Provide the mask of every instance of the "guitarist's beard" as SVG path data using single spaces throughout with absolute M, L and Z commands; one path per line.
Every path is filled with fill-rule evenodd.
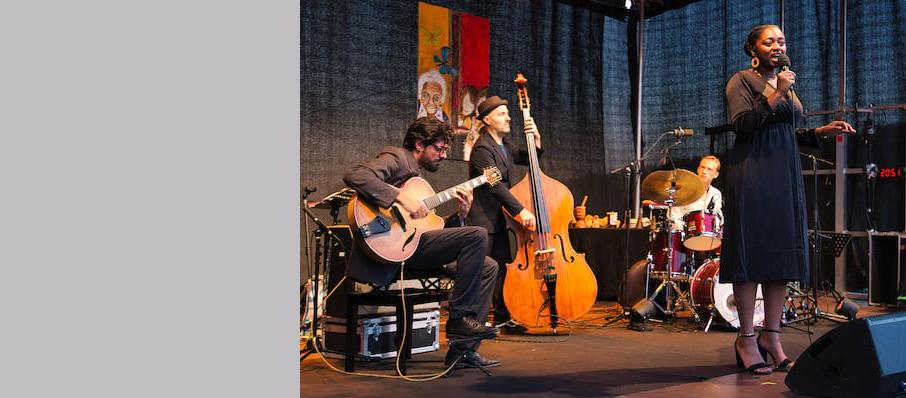
M 441 161 L 441 158 L 436 161 L 430 161 L 432 160 L 425 158 L 421 158 L 418 162 L 420 166 L 430 172 L 435 172 L 439 169 L 439 165 Z
M 430 172 L 436 172 L 439 168 L 439 162 L 429 162 L 427 163 L 422 165 L 423 167 L 424 168 Z

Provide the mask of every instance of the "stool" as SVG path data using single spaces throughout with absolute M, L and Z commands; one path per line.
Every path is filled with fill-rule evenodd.
M 359 349 L 359 340 L 357 339 L 358 307 L 364 305 L 382 305 L 395 307 L 397 326 L 397 332 L 395 338 L 395 344 L 398 350 L 403 336 L 402 330 L 406 331 L 405 346 L 402 350 L 399 362 L 401 374 L 406 375 L 407 361 L 411 356 L 414 306 L 420 304 L 443 301 L 447 300 L 449 294 L 446 290 L 432 289 L 410 289 L 403 289 L 401 294 L 405 295 L 405 306 L 404 308 L 400 290 L 379 290 L 368 293 L 359 293 L 351 292 L 347 294 L 346 334 L 345 349 L 345 371 L 354 373 L 355 356 Z

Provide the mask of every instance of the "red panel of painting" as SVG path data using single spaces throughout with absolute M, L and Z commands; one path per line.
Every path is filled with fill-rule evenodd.
M 490 20 L 463 13 L 459 13 L 460 29 L 460 53 L 464 55 L 460 61 L 460 85 L 465 86 L 472 86 L 478 88 L 488 87 L 489 83 L 489 52 Z

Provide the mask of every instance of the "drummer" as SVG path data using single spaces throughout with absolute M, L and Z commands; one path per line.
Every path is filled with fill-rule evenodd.
M 722 206 L 723 201 L 721 192 L 716 188 L 711 185 L 712 181 L 718 177 L 720 168 L 720 160 L 715 156 L 711 155 L 707 155 L 701 158 L 697 171 L 698 177 L 703 181 L 706 186 L 706 192 L 697 200 L 687 205 L 673 207 L 671 214 L 674 230 L 682 230 L 684 227 L 684 218 L 688 213 L 702 210 L 706 210 L 716 214 L 721 224 L 723 219 Z

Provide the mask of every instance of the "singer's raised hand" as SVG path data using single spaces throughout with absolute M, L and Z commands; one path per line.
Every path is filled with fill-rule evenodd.
M 784 93 L 788 92 L 790 88 L 795 82 L 796 74 L 791 70 L 787 69 L 782 71 L 778 72 L 777 77 L 777 89 L 780 93 Z
M 844 121 L 837 120 L 830 123 L 824 126 L 815 129 L 816 134 L 829 137 L 835 136 L 843 134 L 853 134 L 857 131 L 848 123 Z

